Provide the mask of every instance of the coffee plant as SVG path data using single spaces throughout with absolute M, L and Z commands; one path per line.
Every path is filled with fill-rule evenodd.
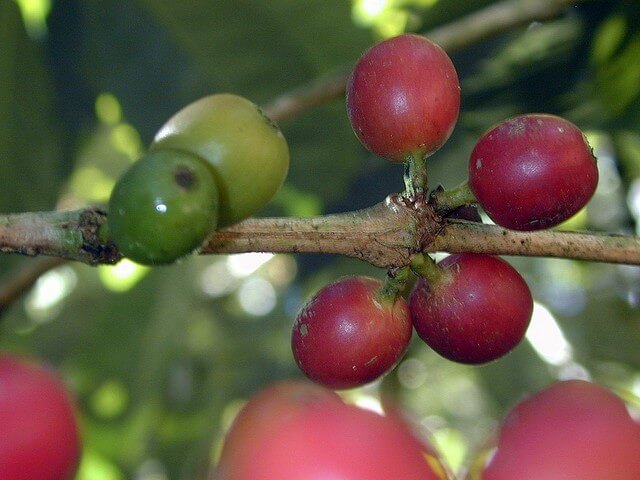
M 640 215 L 640 70 L 637 62 L 640 10 L 632 1 L 506 0 L 475 5 L 460 0 L 334 3 L 134 2 L 51 2 L 46 9 L 22 0 L 0 5 L 6 41 L 0 42 L 0 84 L 8 120 L 0 132 L 0 154 L 6 162 L 6 189 L 1 202 L 0 245 L 5 263 L 0 296 L 0 478 L 57 480 L 188 479 L 229 480 L 367 479 L 486 480 L 532 479 L 637 480 L 640 476 L 640 291 L 638 219 Z M 71 43 L 67 32 L 83 32 L 88 38 Z

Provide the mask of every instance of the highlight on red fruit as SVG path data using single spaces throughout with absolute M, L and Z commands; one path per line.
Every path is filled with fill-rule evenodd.
M 404 162 L 410 154 L 420 159 L 432 154 L 444 144 L 451 134 L 458 118 L 460 103 L 460 89 L 456 70 L 448 55 L 435 43 L 424 37 L 411 34 L 406 34 L 379 42 L 366 51 L 355 65 L 346 90 L 348 116 L 355 133 L 363 145 L 373 153 L 393 162 Z
M 515 117 L 501 123 L 489 130 L 477 143 L 470 157 L 469 166 L 469 186 L 477 199 L 492 220 L 503 227 L 516 230 L 538 230 L 552 227 L 568 219 L 585 206 L 595 191 L 599 178 L 595 156 L 583 134 L 574 124 L 560 117 L 544 114 L 530 114 Z
M 301 415 L 305 410 L 312 409 L 316 405 L 327 403 L 341 405 L 342 401 L 336 393 L 311 382 L 295 381 L 282 381 L 268 387 L 257 393 L 239 413 L 225 439 L 224 446 L 216 471 L 215 480 L 228 480 L 250 478 L 252 470 L 260 468 L 260 460 L 256 458 L 256 463 L 249 459 L 253 452 L 260 452 L 280 425 L 288 419 Z
M 268 387 L 247 403 L 234 422 L 226 438 L 215 475 L 215 480 L 317 480 L 338 479 L 361 480 L 416 479 L 425 480 L 446 480 L 432 466 L 423 454 L 423 450 L 404 427 L 385 416 L 344 403 L 333 393 L 320 386 L 297 382 L 288 382 Z
M 5 480 L 69 480 L 73 478 L 79 462 L 81 448 L 79 434 L 72 401 L 60 380 L 51 372 L 29 361 L 7 354 L 0 353 L 0 479 Z
M 578 380 L 570 380 L 556 383 L 517 405 L 505 418 L 499 436 L 497 449 L 486 465 L 481 476 L 481 480 L 512 480 L 517 477 L 529 480 L 571 479 L 590 480 L 637 480 L 640 476 L 640 425 L 632 419 L 623 401 L 607 389 L 589 382 Z
M 380 295 L 384 282 L 370 277 L 354 276 L 341 279 L 324 287 L 299 311 L 293 327 L 291 344 L 294 357 L 300 369 L 311 379 L 330 388 L 341 389 L 356 387 L 373 381 L 394 367 L 407 350 L 412 334 L 412 324 L 407 304 L 400 296 L 396 300 Z
M 477 364 L 492 361 L 506 354 L 519 344 L 526 332 L 533 310 L 533 300 L 527 284 L 517 271 L 504 260 L 490 255 L 465 253 L 450 255 L 438 263 L 442 273 L 436 281 L 428 282 L 422 278 L 417 282 L 410 296 L 409 302 L 412 319 L 416 331 L 422 340 L 443 357 L 460 363 Z

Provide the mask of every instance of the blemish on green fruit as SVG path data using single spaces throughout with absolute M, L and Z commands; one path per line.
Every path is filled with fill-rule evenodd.
M 174 178 L 176 182 L 176 184 L 185 190 L 191 190 L 197 187 L 197 179 L 192 170 L 188 168 L 182 166 L 177 168 L 174 174 Z

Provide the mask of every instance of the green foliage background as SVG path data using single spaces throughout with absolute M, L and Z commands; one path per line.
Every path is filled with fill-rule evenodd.
M 105 202 L 115 179 L 143 150 L 164 120 L 190 101 L 209 93 L 234 91 L 262 105 L 290 89 L 353 64 L 363 50 L 381 35 L 408 30 L 425 32 L 494 2 L 392 0 L 368 25 L 352 13 L 367 2 L 271 0 L 166 1 L 162 0 L 0 0 L 0 212 L 73 208 Z M 251 393 L 273 380 L 300 376 L 289 352 L 289 329 L 300 303 L 326 282 L 347 274 L 385 275 L 358 261 L 317 255 L 297 256 L 277 255 L 252 272 L 249 262 L 268 258 L 213 256 L 187 259 L 174 266 L 151 270 L 65 265 L 49 273 L 0 319 L 0 349 L 31 354 L 56 367 L 77 396 L 86 450 L 78 480 L 161 479 L 202 479 L 234 412 Z M 563 115 L 586 130 L 600 160 L 601 184 L 589 207 L 570 222 L 569 227 L 635 233 L 640 209 L 640 9 L 636 0 L 587 2 L 554 20 L 519 28 L 471 47 L 453 56 L 462 81 L 463 109 L 453 138 L 429 162 L 431 181 L 450 187 L 465 179 L 467 158 L 475 140 L 492 124 L 516 113 L 545 112 Z M 543 359 L 527 341 L 508 357 L 483 367 L 458 366 L 439 358 L 416 339 L 403 365 L 379 386 L 352 393 L 355 399 L 385 389 L 434 432 L 437 442 L 456 468 L 474 454 L 505 410 L 521 396 L 565 376 L 588 375 L 621 393 L 637 408 L 640 391 L 640 272 L 637 268 L 560 260 L 510 258 L 528 281 L 536 299 L 556 321 L 568 343 L 561 347 L 551 330 L 541 336 L 561 360 Z M 312 215 L 365 207 L 402 188 L 402 170 L 368 154 L 351 133 L 341 98 L 281 124 L 291 148 L 292 164 L 286 185 L 261 215 Z M 0 271 L 6 280 L 34 259 L 0 257 Z

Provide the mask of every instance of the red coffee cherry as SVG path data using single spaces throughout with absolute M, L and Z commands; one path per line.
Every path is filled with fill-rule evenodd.
M 458 117 L 460 102 L 460 89 L 457 74 L 451 60 L 440 47 L 425 37 L 410 34 L 406 34 L 377 43 L 364 53 L 355 66 L 346 90 L 348 115 L 355 134 L 366 148 L 375 154 L 393 162 L 404 162 L 410 154 L 419 159 L 430 155 L 443 145 L 452 132 Z
M 5 480 L 71 480 L 74 476 L 80 457 L 80 440 L 72 402 L 60 381 L 50 372 L 36 365 L 6 354 L 0 354 L 0 479 Z
M 411 319 L 406 302 L 401 297 L 394 300 L 379 294 L 383 284 L 380 280 L 367 277 L 349 277 L 337 281 L 321 289 L 298 313 L 292 332 L 292 348 L 294 357 L 301 370 L 311 379 L 330 388 L 339 389 L 351 388 L 371 382 L 395 366 L 407 349 L 412 333 Z
M 228 433 L 215 476 L 215 480 L 325 480 L 329 479 L 372 480 L 406 479 L 443 480 L 423 455 L 423 450 L 406 428 L 379 414 L 342 403 L 335 394 L 319 386 L 310 386 L 303 383 L 289 382 L 265 389 L 243 408 Z
M 595 158 L 590 147 L 582 133 L 575 125 L 557 116 L 542 114 L 532 114 L 515 117 L 505 121 L 492 128 L 477 142 L 469 160 L 469 185 L 479 202 L 493 221 L 506 228 L 517 230 L 535 230 L 553 227 L 574 215 L 591 199 L 598 182 L 598 172 Z
M 431 435 L 423 425 L 409 418 L 395 403 L 385 402 L 383 398 L 383 403 L 384 415 L 390 421 L 395 423 L 398 427 L 406 432 L 408 441 L 412 441 L 421 452 L 437 479 L 446 480 L 454 479 L 450 469 L 443 459 L 440 453 L 432 443 Z
M 481 476 L 481 480 L 512 480 L 517 477 L 529 480 L 571 479 L 590 480 L 637 480 L 640 476 L 640 427 L 630 416 L 623 401 L 618 397 L 604 388 L 585 381 L 574 380 L 557 383 L 520 403 L 506 417 L 501 428 L 497 450 L 490 459 Z
M 526 283 L 515 269 L 500 258 L 483 254 L 455 254 L 447 257 L 439 263 L 443 273 L 437 280 L 429 283 L 422 278 L 417 282 L 409 301 L 413 324 L 420 338 L 438 353 L 448 359 L 462 363 L 477 364 L 497 359 L 512 350 L 523 338 L 531 318 L 533 307 L 532 296 Z
M 226 438 L 216 472 L 215 480 L 226 480 L 251 478 L 251 471 L 262 467 L 263 459 L 252 454 L 261 452 L 264 447 L 263 443 L 268 443 L 274 433 L 286 419 L 295 417 L 321 403 L 335 403 L 342 406 L 341 398 L 334 392 L 311 382 L 295 381 L 284 381 L 269 386 L 254 396 L 250 401 L 240 412 L 234 421 L 233 425 Z

